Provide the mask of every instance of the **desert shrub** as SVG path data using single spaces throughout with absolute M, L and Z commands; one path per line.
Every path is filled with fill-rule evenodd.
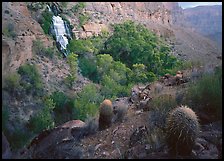
M 77 79 L 78 67 L 78 55 L 73 53 L 70 53 L 67 58 L 67 63 L 68 63 L 70 67 L 70 71 L 71 75 L 70 74 L 67 78 L 71 86 L 73 82 Z
M 6 129 L 6 125 L 8 121 L 9 117 L 9 110 L 7 106 L 5 105 L 6 106 L 2 106 L 2 130 L 4 131 Z
M 61 111 L 62 109 L 63 111 L 63 108 L 68 100 L 67 96 L 62 92 L 61 92 L 56 91 L 52 93 L 50 97 L 53 101 L 55 104 L 55 110 Z
M 177 58 L 169 54 L 170 52 L 170 47 L 165 44 L 164 42 L 142 25 L 133 23 L 132 21 L 127 21 L 121 24 L 115 24 L 113 27 L 115 32 L 108 39 L 105 43 L 105 50 L 102 52 L 111 54 L 116 61 L 118 60 L 125 64 L 130 68 L 132 68 L 133 64 L 144 64 L 148 72 L 152 72 L 157 75 L 163 74 L 165 69 L 173 69 L 178 61 Z
M 41 17 L 40 22 L 39 22 L 45 34 L 49 34 L 49 30 L 50 28 L 53 15 L 53 13 L 48 11 L 48 9 L 45 9 L 45 11 L 43 11 Z
M 98 125 L 99 127 L 97 119 L 94 117 L 87 116 L 87 118 L 85 120 L 85 126 L 83 128 L 83 136 L 86 136 L 94 134 L 98 131 Z
M 211 115 L 213 114 L 217 116 L 216 118 L 222 118 L 222 71 L 221 67 L 217 68 L 213 74 L 204 74 L 201 79 L 196 82 L 197 83 L 192 83 L 189 87 L 186 98 L 185 102 L 189 104 L 192 108 L 193 109 L 197 111 L 201 111 L 202 110 L 207 112 Z
M 17 72 L 13 73 L 10 73 L 5 79 L 5 85 L 6 83 L 5 87 L 8 91 L 13 92 L 20 87 L 20 83 L 21 77 Z
M 67 8 L 68 2 L 60 2 L 63 8 Z
M 54 127 L 54 121 L 52 115 L 52 111 L 55 107 L 55 104 L 52 99 L 48 98 L 44 100 L 44 108 L 39 112 L 37 114 L 30 118 L 28 125 L 29 129 L 33 132 L 37 134 L 38 133 L 45 129 L 50 129 Z
M 73 112 L 73 118 L 76 119 L 85 120 L 87 116 L 93 116 L 97 113 L 99 106 L 103 99 L 103 97 L 100 93 L 100 92 L 96 87 L 94 84 L 88 84 L 83 88 L 81 92 L 78 93 L 74 100 L 74 104 L 72 114 Z
M 115 106 L 113 111 L 115 115 L 113 119 L 113 122 L 117 122 L 115 121 L 122 122 L 124 119 L 126 114 L 127 114 L 128 107 L 129 106 L 123 103 L 119 103 L 117 106 Z
M 24 147 L 28 144 L 29 144 L 30 140 L 32 139 L 33 135 L 29 130 L 25 128 L 21 129 L 20 127 L 13 127 L 13 129 L 5 131 L 5 135 L 6 135 L 8 140 L 10 144 L 10 146 L 12 149 L 13 150 L 17 150 Z
M 50 97 L 53 101 L 55 103 L 55 107 L 53 111 L 54 113 L 54 117 L 55 125 L 58 125 L 70 120 L 72 116 L 72 113 L 71 115 L 73 104 L 72 106 L 71 101 L 72 99 L 66 96 L 63 92 L 56 91 L 54 92 L 50 95 Z
M 82 26 L 87 23 L 87 22 L 90 18 L 88 14 L 80 14 L 78 18 L 79 18 L 79 26 Z
M 32 48 L 34 53 L 38 55 L 42 55 L 47 57 L 52 58 L 56 55 L 59 56 L 58 50 L 54 47 L 44 47 L 44 45 L 42 41 L 38 39 L 39 40 L 35 40 L 34 39 Z
M 72 12 L 76 13 L 80 13 L 86 6 L 85 2 L 78 2 L 77 4 L 72 7 Z
M 167 94 L 162 94 L 164 95 L 161 95 L 157 97 L 156 97 L 150 101 L 150 107 L 153 109 L 165 111 L 169 112 L 168 111 L 171 109 L 175 107 L 176 107 L 177 104 L 176 103 L 175 97 L 171 95 Z
M 72 52 L 77 53 L 79 55 L 91 53 L 94 51 L 94 47 L 91 41 L 88 39 L 85 40 L 81 39 L 75 40 L 77 39 L 73 39 L 73 41 L 72 39 L 68 45 L 68 49 Z
M 98 82 L 99 80 L 99 78 L 97 70 L 96 58 L 94 57 L 89 58 L 82 56 L 84 57 L 80 57 L 79 60 L 79 66 L 81 70 L 82 75 L 86 77 L 95 82 Z
M 43 86 L 42 82 L 41 77 L 36 66 L 37 65 L 25 64 L 21 66 L 20 66 L 18 70 L 18 72 L 21 76 L 21 86 L 24 87 L 27 92 L 29 92 L 33 91 L 34 94 L 37 95 L 41 94 L 42 89 L 43 91 Z
M 14 39 L 16 36 L 15 29 L 14 28 L 14 24 L 10 23 L 8 23 L 7 27 L 5 27 L 2 31 L 5 36 L 10 37 Z

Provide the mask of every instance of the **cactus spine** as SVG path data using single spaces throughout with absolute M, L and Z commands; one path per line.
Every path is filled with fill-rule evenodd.
M 106 99 L 101 103 L 100 107 L 99 122 L 99 130 L 103 130 L 111 126 L 112 122 L 113 113 L 112 102 L 110 100 Z
M 169 114 L 166 127 L 167 133 L 166 137 L 169 150 L 170 153 L 176 155 L 181 155 L 183 156 L 190 155 L 193 147 L 195 143 L 196 138 L 199 132 L 199 125 L 198 121 L 197 116 L 194 111 L 186 106 L 181 106 L 176 108 Z

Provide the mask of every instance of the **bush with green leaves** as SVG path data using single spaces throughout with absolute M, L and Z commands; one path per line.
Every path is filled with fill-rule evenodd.
M 5 79 L 5 88 L 10 92 L 14 92 L 15 90 L 20 88 L 20 84 L 21 76 L 16 72 L 14 73 L 10 73 Z
M 94 116 L 97 112 L 100 104 L 103 100 L 103 96 L 100 93 L 99 89 L 97 89 L 96 85 L 92 84 L 88 84 L 83 88 L 81 92 L 78 93 L 74 100 L 73 114 L 73 118 L 76 119 L 85 120 L 87 116 Z
M 5 36 L 10 37 L 14 39 L 16 36 L 14 25 L 15 24 L 9 23 L 8 23 L 7 27 L 5 27 L 2 31 Z
M 70 74 L 65 78 L 65 82 L 70 88 L 72 87 L 74 82 L 77 78 L 78 70 L 78 55 L 73 53 L 70 53 L 67 57 L 67 63 L 69 64 L 70 68 Z
M 6 128 L 6 124 L 8 123 L 9 115 L 9 110 L 7 106 L 5 105 L 6 106 L 2 106 L 2 130 L 5 130 Z
M 163 69 L 172 69 L 178 61 L 175 57 L 169 54 L 170 48 L 160 39 L 141 24 L 136 24 L 131 21 L 127 21 L 121 24 L 114 24 L 114 32 L 112 36 L 105 42 L 105 50 L 102 52 L 111 54 L 113 56 L 114 60 L 118 60 L 126 64 L 130 68 L 132 68 L 133 64 L 145 64 L 147 71 L 153 72 L 154 74 L 159 75 Z
M 28 93 L 32 91 L 33 93 L 33 94 L 37 95 L 41 94 L 41 92 L 43 89 L 43 84 L 41 78 L 41 77 L 36 66 L 37 65 L 25 64 L 21 66 L 20 66 L 18 70 L 18 72 L 21 76 L 21 85 Z
M 82 12 L 82 11 L 86 6 L 85 2 L 78 2 L 77 4 L 72 7 L 72 12 L 74 13 L 78 13 Z
M 47 57 L 52 58 L 56 55 L 59 56 L 59 54 L 57 48 L 53 47 L 44 47 L 44 45 L 42 41 L 38 39 L 39 40 L 35 40 L 34 39 L 32 48 L 34 53 L 38 55 L 43 55 Z
M 49 11 L 47 10 L 49 9 L 44 9 L 46 10 L 42 12 L 41 19 L 40 18 L 39 22 L 45 34 L 49 34 L 49 30 L 50 28 L 53 15 L 53 13 Z
M 204 111 L 208 113 L 210 114 L 208 115 L 215 115 L 216 119 L 218 119 L 222 118 L 222 71 L 221 67 L 218 67 L 213 74 L 204 74 L 201 79 L 196 82 L 197 83 L 192 83 L 189 87 L 186 98 L 185 97 L 185 102 L 189 104 L 192 108 L 193 109 L 197 111 Z
M 79 18 L 78 16 L 79 20 L 79 26 L 82 26 L 87 23 L 87 22 L 90 18 L 88 14 L 84 13 L 86 14 L 79 14 Z
M 91 53 L 95 50 L 95 48 L 92 43 L 89 39 L 83 40 L 85 39 L 77 39 L 79 40 L 74 39 L 73 40 L 72 39 L 68 45 L 68 48 L 71 52 L 78 53 L 76 54 L 81 55 Z
M 79 67 L 83 76 L 88 78 L 94 82 L 98 82 L 99 80 L 99 78 L 97 70 L 96 58 L 94 57 L 89 57 L 89 58 L 85 56 L 81 56 L 79 59 Z
M 48 98 L 47 97 L 44 101 L 44 108 L 35 115 L 34 116 L 30 118 L 28 125 L 29 129 L 33 132 L 37 134 L 38 133 L 45 129 L 49 129 L 53 128 L 55 124 L 52 116 L 52 112 L 55 107 L 55 104 L 52 99 Z

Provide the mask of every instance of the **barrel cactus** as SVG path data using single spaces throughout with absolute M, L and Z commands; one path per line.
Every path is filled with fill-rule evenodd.
M 103 130 L 111 126 L 112 122 L 113 112 L 112 102 L 110 100 L 106 99 L 101 103 L 100 107 L 99 122 L 99 130 Z
M 181 106 L 176 108 L 168 115 L 166 127 L 167 133 L 166 137 L 169 150 L 170 153 L 174 155 L 178 155 L 185 156 L 190 155 L 196 139 L 199 132 L 199 125 L 197 116 L 194 111 L 186 106 Z

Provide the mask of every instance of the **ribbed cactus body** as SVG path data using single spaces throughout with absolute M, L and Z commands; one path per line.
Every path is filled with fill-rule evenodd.
M 111 126 L 113 114 L 112 102 L 110 100 L 106 99 L 101 103 L 100 108 L 99 123 L 99 130 L 103 130 Z
M 190 155 L 193 147 L 195 143 L 196 138 L 199 132 L 199 125 L 198 121 L 197 116 L 194 111 L 193 111 L 189 108 L 186 106 L 181 106 L 179 107 L 174 109 L 169 115 L 167 121 L 166 129 L 167 131 L 167 135 L 166 137 L 169 150 L 171 154 L 180 155 L 187 156 L 185 155 Z

